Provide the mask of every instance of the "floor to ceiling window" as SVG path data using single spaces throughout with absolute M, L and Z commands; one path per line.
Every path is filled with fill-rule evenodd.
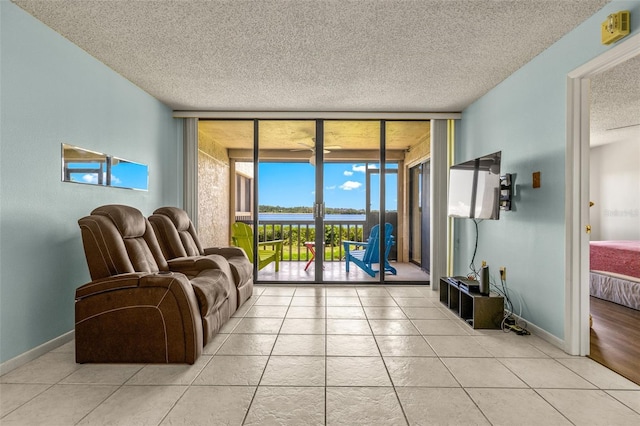
M 255 240 L 249 250 L 253 250 L 257 282 L 355 283 L 359 282 L 428 283 L 430 277 L 411 261 L 409 254 L 409 223 L 411 213 L 408 207 L 409 190 L 404 182 L 409 182 L 407 164 L 429 157 L 429 121 L 339 120 L 201 120 L 199 132 L 199 184 L 199 199 L 209 206 L 213 201 L 222 202 L 209 192 L 220 192 L 221 179 L 215 184 L 210 180 L 225 172 L 229 174 L 228 185 L 227 220 L 221 220 L 225 207 L 202 207 L 199 211 L 205 211 L 216 220 L 200 220 L 199 232 L 208 233 L 203 228 L 219 227 L 220 222 L 228 228 L 229 241 L 233 243 L 238 221 L 249 226 Z M 376 243 L 367 244 L 374 232 L 380 235 Z M 428 240 L 421 248 L 429 251 Z M 269 260 L 274 251 L 278 259 Z M 221 172 L 213 172 L 217 164 Z M 347 252 L 350 260 L 347 272 Z

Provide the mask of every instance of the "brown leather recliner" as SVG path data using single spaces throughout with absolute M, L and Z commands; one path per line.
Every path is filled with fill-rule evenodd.
M 92 362 L 185 363 L 193 364 L 201 354 L 204 347 L 231 316 L 229 296 L 233 285 L 229 280 L 230 272 L 227 265 L 212 258 L 200 256 L 183 259 L 170 267 L 164 257 L 149 221 L 136 208 L 120 205 L 106 205 L 93 210 L 90 215 L 79 220 L 85 253 L 92 281 L 76 289 L 75 318 L 76 361 L 80 363 Z
M 233 312 L 244 303 L 253 293 L 253 265 L 243 250 L 237 247 L 213 247 L 203 248 L 193 225 L 186 211 L 175 207 L 163 207 L 156 210 L 149 218 L 157 237 L 164 255 L 170 265 L 184 257 L 201 255 L 210 256 L 222 256 L 228 261 L 232 274 L 232 278 L 236 288 L 236 306 L 231 308 Z

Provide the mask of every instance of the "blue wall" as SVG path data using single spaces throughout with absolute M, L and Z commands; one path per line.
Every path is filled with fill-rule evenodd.
M 517 195 L 515 199 L 515 211 L 503 212 L 499 221 L 485 221 L 479 224 L 479 241 L 476 267 L 483 260 L 487 261 L 495 281 L 499 282 L 499 266 L 506 266 L 508 287 L 512 291 L 516 314 L 521 304 L 523 317 L 560 339 L 564 338 L 565 294 L 565 171 L 567 74 L 612 47 L 602 45 L 600 39 L 600 25 L 610 13 L 625 10 L 631 10 L 632 36 L 640 29 L 640 1 L 613 1 L 593 16 L 463 111 L 455 149 L 457 162 L 502 150 L 502 173 L 516 173 Z M 456 220 L 456 235 L 454 240 L 455 274 L 466 274 L 472 256 L 475 232 L 471 221 Z M 541 189 L 532 189 L 532 174 L 536 171 L 541 171 Z
M 89 280 L 77 220 L 99 205 L 110 203 L 128 204 L 137 207 L 146 215 L 161 205 L 179 205 L 181 198 L 181 121 L 172 119 L 172 110 L 138 88 L 10 2 L 2 1 L 0 5 L 1 39 L 1 69 L 0 234 L 0 362 L 6 361 L 74 329 L 74 290 Z M 149 192 L 88 186 L 61 182 L 61 146 L 63 142 L 150 165 Z

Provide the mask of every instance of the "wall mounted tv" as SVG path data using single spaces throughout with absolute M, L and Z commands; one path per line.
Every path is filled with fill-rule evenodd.
M 451 166 L 449 177 L 448 208 L 448 216 L 456 218 L 495 219 L 499 219 L 501 183 L 500 174 L 501 151 Z

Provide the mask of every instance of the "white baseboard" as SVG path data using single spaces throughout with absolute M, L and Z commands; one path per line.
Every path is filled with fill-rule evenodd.
M 529 321 L 523 319 L 518 316 L 519 315 L 511 314 L 516 318 L 518 322 L 526 324 L 526 328 L 531 334 L 536 336 L 540 338 L 562 350 L 565 351 L 565 342 L 561 339 L 541 328 Z
M 73 330 L 42 344 L 26 352 L 0 364 L 0 375 L 3 375 L 59 347 L 73 340 L 75 336 L 75 331 Z

